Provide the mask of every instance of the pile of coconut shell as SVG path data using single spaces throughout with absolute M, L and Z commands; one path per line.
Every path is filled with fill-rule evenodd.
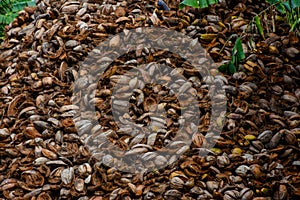
M 248 32 L 249 23 L 255 15 L 268 7 L 264 0 L 258 3 L 251 0 L 222 2 L 209 8 L 200 10 L 188 8 L 179 11 L 179 1 L 172 0 L 166 1 L 171 11 L 161 10 L 156 1 L 140 1 L 136 0 L 122 1 L 110 0 L 56 1 L 37 1 L 36 8 L 25 8 L 14 21 L 6 29 L 6 38 L 0 47 L 0 199 L 78 199 L 82 200 L 121 199 L 229 199 L 257 200 L 278 199 L 300 199 L 300 62 L 299 35 L 289 32 L 289 26 L 283 22 L 275 22 L 275 32 L 265 33 L 265 40 L 255 30 Z M 214 147 L 207 150 L 207 155 L 200 155 L 206 142 L 204 137 L 209 125 L 210 111 L 209 85 L 196 74 L 185 59 L 168 52 L 144 48 L 131 52 L 117 59 L 102 76 L 98 84 L 89 86 L 88 90 L 97 88 L 94 103 L 99 124 L 96 125 L 85 119 L 73 115 L 78 108 L 74 103 L 73 89 L 75 80 L 88 72 L 78 66 L 91 51 L 110 36 L 142 27 L 160 27 L 180 32 L 199 42 L 216 63 L 211 65 L 210 70 L 211 74 L 216 74 L 218 66 L 225 60 L 229 60 L 234 43 L 237 35 L 242 35 L 243 47 L 247 58 L 240 64 L 238 72 L 231 75 L 218 75 L 213 78 L 223 84 L 223 88 L 226 92 L 227 110 L 223 129 Z M 203 116 L 196 128 L 200 132 L 192 137 L 191 145 L 187 146 L 177 141 L 176 145 L 182 147 L 173 154 L 185 151 L 176 161 L 171 157 L 156 156 L 155 150 L 172 141 L 172 131 L 177 130 L 181 120 L 180 115 L 181 108 L 174 96 L 164 96 L 169 89 L 159 84 L 149 84 L 141 90 L 135 90 L 130 101 L 130 110 L 127 114 L 128 118 L 145 125 L 151 122 L 148 114 L 158 109 L 166 110 L 168 119 L 152 118 L 162 125 L 160 129 L 150 135 L 128 128 L 119 129 L 113 119 L 111 111 L 112 90 L 125 71 L 135 66 L 154 62 L 163 63 L 182 73 L 191 83 L 199 101 L 199 108 Z M 149 153 L 143 158 L 147 164 L 166 165 L 164 167 L 143 173 L 129 173 L 117 167 L 108 167 L 115 160 L 105 152 L 111 146 L 100 141 L 103 136 L 108 137 L 111 143 L 134 154 Z M 134 76 L 125 78 L 124 88 L 120 88 L 116 95 L 127 91 L 126 84 L 135 85 L 140 83 Z M 164 79 L 168 80 L 168 73 L 160 69 Z M 120 38 L 113 38 L 109 44 L 116 44 Z M 148 65 L 150 71 L 157 70 L 156 65 Z M 89 79 L 80 79 L 85 86 L 89 84 Z M 86 146 L 87 142 L 94 144 Z

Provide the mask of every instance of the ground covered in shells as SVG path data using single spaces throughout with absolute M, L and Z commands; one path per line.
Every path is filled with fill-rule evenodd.
M 277 199 L 300 199 L 300 60 L 299 35 L 289 31 L 289 26 L 283 21 L 272 21 L 272 13 L 265 17 L 265 38 L 261 37 L 250 22 L 254 16 L 268 7 L 265 1 L 244 0 L 223 1 L 206 9 L 179 8 L 180 1 L 172 0 L 166 1 L 171 11 L 161 10 L 156 1 L 131 0 L 127 1 L 105 0 L 62 1 L 38 0 L 36 8 L 25 8 L 14 22 L 6 28 L 6 37 L 0 48 L 0 199 L 78 199 L 82 200 L 121 199 L 254 199 L 258 200 Z M 207 68 L 210 74 L 200 73 L 185 58 L 164 49 L 153 49 L 143 45 L 120 56 L 116 47 L 130 38 L 129 29 L 139 34 L 144 27 L 158 27 L 180 32 L 191 38 L 189 49 L 199 42 L 204 50 L 201 54 L 201 59 L 192 55 L 193 60 Z M 231 57 L 231 51 L 237 36 L 241 37 L 246 58 L 238 67 L 238 71 L 232 75 L 218 74 L 218 66 Z M 192 126 L 180 126 L 194 117 L 196 113 L 186 112 L 183 118 L 180 114 L 189 106 L 191 97 L 196 97 L 196 106 L 200 113 L 199 123 Z M 212 95 L 217 106 L 227 106 L 226 110 L 212 122 Z M 119 33 L 126 33 L 109 39 L 108 44 L 113 50 L 101 55 L 102 51 L 93 49 L 110 37 Z M 128 172 L 120 160 L 125 162 L 125 156 L 136 165 L 136 171 Z M 80 63 L 91 54 L 102 59 L 88 60 L 90 65 L 81 67 Z M 215 93 L 211 90 L 209 81 L 221 87 L 226 93 Z M 179 97 L 168 88 L 168 82 L 178 75 L 171 87 L 178 88 Z M 159 155 L 159 150 L 169 144 L 169 154 Z M 92 107 L 96 115 L 85 109 L 79 116 L 77 111 L 83 107 Z M 112 110 L 117 110 L 121 124 L 114 121 Z M 166 46 L 167 36 L 162 34 L 157 40 Z M 162 82 L 144 84 L 150 78 L 157 78 Z M 184 43 L 186 39 L 178 37 L 174 46 Z M 212 134 L 219 126 L 223 127 L 220 135 Z M 187 137 L 175 137 L 178 131 L 186 133 Z M 111 63 L 105 72 L 100 69 L 107 63 Z M 165 112 L 166 118 L 156 115 L 158 111 Z M 150 167 L 150 171 L 137 171 L 145 166 Z M 190 81 L 182 85 L 181 76 Z M 128 101 L 129 110 L 121 110 Z M 113 151 L 114 145 L 125 151 Z M 216 141 L 213 147 L 208 144 L 212 141 Z M 169 67 L 160 68 L 158 63 Z M 137 78 L 135 74 L 140 74 L 143 79 Z M 100 80 L 96 83 L 92 83 L 96 78 Z M 144 39 L 136 36 L 137 41 Z M 145 130 L 146 125 L 151 129 Z

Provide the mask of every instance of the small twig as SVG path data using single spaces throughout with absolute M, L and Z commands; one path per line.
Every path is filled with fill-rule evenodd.
M 300 148 L 298 148 L 292 145 L 288 145 L 288 147 L 289 147 L 299 152 L 300 152 Z
M 271 14 L 272 24 L 273 32 L 276 32 L 275 22 L 274 13 L 274 9 L 271 10 L 272 13 Z
M 227 44 L 232 38 L 237 36 L 237 34 L 234 34 L 230 35 L 230 36 L 226 41 L 222 48 L 220 50 L 218 54 L 220 54 L 225 48 Z
M 5 113 L 5 108 L 3 108 L 3 110 L 0 122 L 0 128 L 2 125 Z
M 266 13 L 264 13 L 264 20 L 266 27 L 268 35 L 270 33 L 269 29 L 268 20 Z

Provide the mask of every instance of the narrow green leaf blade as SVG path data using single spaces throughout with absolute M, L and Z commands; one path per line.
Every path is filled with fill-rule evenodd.
M 236 53 L 237 57 L 237 62 L 239 63 L 243 60 L 245 59 L 245 55 L 243 49 L 242 42 L 240 37 L 238 37 L 235 44 L 235 47 L 237 51 Z
M 264 38 L 264 33 L 263 28 L 260 21 L 260 17 L 258 16 L 256 16 L 254 17 L 256 25 L 258 29 L 259 34 Z
M 299 18 L 292 24 L 291 31 L 295 31 L 296 28 L 297 30 L 297 26 L 300 30 L 300 18 Z
M 236 66 L 232 63 L 230 61 L 229 66 L 229 71 L 232 75 L 233 74 L 236 72 Z

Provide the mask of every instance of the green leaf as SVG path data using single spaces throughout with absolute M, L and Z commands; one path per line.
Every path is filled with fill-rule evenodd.
M 209 5 L 207 1 L 208 0 L 199 0 L 200 9 L 201 8 L 207 8 Z
M 285 6 L 284 6 L 282 1 L 280 0 L 267 0 L 267 2 L 268 2 L 272 5 L 278 4 L 276 5 L 276 9 L 282 14 L 285 14 L 286 13 Z
M 208 4 L 211 5 L 219 3 L 218 2 L 218 0 L 208 0 Z
M 260 21 L 260 17 L 257 15 L 254 17 L 256 25 L 258 29 L 259 34 L 264 38 L 264 33 L 263 28 Z
M 13 12 L 18 12 L 22 10 L 26 5 L 27 7 L 27 3 L 25 2 L 20 2 L 13 4 L 12 9 Z
M 184 0 L 184 1 L 180 3 L 179 8 L 181 9 L 186 6 L 190 6 L 196 8 L 206 8 L 210 5 L 212 5 L 218 3 L 218 0 Z
M 233 74 L 236 72 L 236 66 L 232 63 L 230 61 L 228 68 L 229 66 L 229 71 L 232 75 Z
M 281 14 L 286 14 L 286 10 L 284 5 L 281 3 L 277 5 L 276 8 Z
M 272 5 L 279 2 L 279 0 L 267 0 L 267 2 L 268 2 Z
M 197 0 L 184 0 L 184 1 L 180 3 L 180 6 L 181 10 L 183 5 L 183 7 L 186 6 L 190 6 L 195 8 L 199 8 L 199 4 L 198 4 Z
M 232 50 L 232 53 L 231 60 L 227 63 L 220 66 L 218 67 L 219 71 L 228 74 L 232 74 L 236 72 L 237 71 L 237 67 L 240 62 L 245 59 L 245 55 L 242 46 L 242 42 L 240 37 L 238 37 Z
M 28 7 L 32 7 L 36 6 L 36 3 L 32 1 L 28 2 L 27 1 L 27 5 Z
M 11 17 L 13 16 L 10 16 L 6 17 L 5 21 L 6 19 L 6 24 L 8 24 L 12 22 L 14 18 Z
M 292 11 L 291 7 L 289 3 L 290 2 L 284 2 L 282 3 L 286 10 L 290 12 Z
M 228 73 L 229 63 L 225 63 L 227 64 L 224 64 L 218 67 L 218 70 L 223 73 Z
M 18 13 L 15 13 L 11 15 L 10 18 L 10 22 L 9 23 L 13 21 L 18 15 Z
M 237 51 L 235 47 L 234 47 L 232 51 L 232 54 L 230 62 L 232 63 L 236 63 L 237 59 L 236 52 L 237 54 Z
M 239 63 L 243 60 L 245 59 L 245 55 L 243 49 L 241 39 L 242 38 L 238 37 L 235 44 L 235 49 L 237 50 L 236 54 L 237 58 L 237 62 Z
M 5 24 L 5 16 L 1 15 L 0 16 L 0 24 Z
M 222 65 L 218 67 L 218 70 L 223 73 L 228 74 L 232 74 L 236 72 L 237 71 L 235 65 L 230 61 L 231 62 Z
M 24 10 L 22 9 L 26 6 L 34 6 L 37 4 L 33 1 L 29 0 L 0 0 L 0 40 L 2 39 L 5 34 L 4 33 L 4 27 L 13 21 L 18 15 L 19 11 Z
M 291 4 L 293 9 L 294 9 L 298 7 L 300 7 L 300 1 L 298 0 L 291 0 Z
M 181 2 L 179 5 L 179 9 L 181 9 L 182 10 L 186 5 Z

